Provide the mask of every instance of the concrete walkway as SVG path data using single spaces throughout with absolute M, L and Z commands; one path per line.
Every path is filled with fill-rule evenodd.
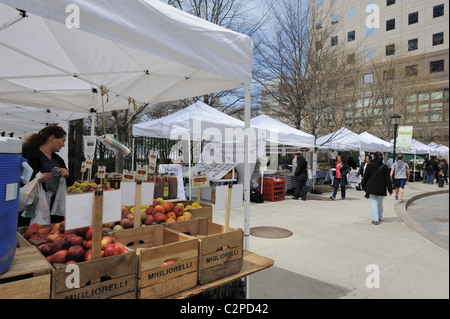
M 290 230 L 293 234 L 289 237 L 280 239 L 272 239 L 250 236 L 250 251 L 274 259 L 274 266 L 249 277 L 249 297 L 257 299 L 332 299 L 336 298 L 357 299 L 399 298 L 406 299 L 449 298 L 448 205 L 448 186 L 439 189 L 437 185 L 428 185 L 418 182 L 406 184 L 405 203 L 401 204 L 395 201 L 394 196 L 385 198 L 383 220 L 380 225 L 371 225 L 371 202 L 363 197 L 363 192 L 348 188 L 346 200 L 340 200 L 339 193 L 335 202 L 329 199 L 330 193 L 315 195 L 308 193 L 307 201 L 293 200 L 288 194 L 283 202 L 266 202 L 262 204 L 251 203 L 250 227 L 265 226 L 279 227 Z M 434 201 L 433 212 L 437 209 L 445 214 L 434 220 L 445 224 L 445 215 L 447 220 L 447 233 L 439 228 L 441 239 L 447 237 L 447 250 L 432 241 L 435 237 L 424 237 L 422 229 L 418 231 L 403 221 L 397 211 L 402 211 L 403 215 L 408 215 L 407 206 L 415 209 L 414 214 L 427 214 L 429 203 L 414 200 L 419 196 L 436 191 L 447 191 L 443 201 Z M 232 228 L 244 228 L 244 207 L 232 209 L 230 224 Z M 213 222 L 224 224 L 225 211 L 214 211 Z

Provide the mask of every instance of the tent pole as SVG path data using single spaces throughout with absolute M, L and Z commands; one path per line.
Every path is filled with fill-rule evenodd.
M 189 160 L 188 158 L 189 171 L 188 169 L 189 177 L 189 199 L 191 202 L 192 198 L 192 184 L 191 167 L 191 140 L 189 135 L 188 144 L 188 152 Z
M 249 250 L 250 226 L 250 184 L 251 180 L 250 163 L 249 164 L 250 156 L 250 149 L 251 141 L 249 140 L 250 136 L 249 134 L 246 134 L 245 141 L 244 174 L 244 249 Z M 251 118 L 251 85 L 247 84 L 245 87 L 245 130 L 247 133 L 251 126 L 250 122 Z M 246 291 L 246 298 L 249 299 L 249 277 L 245 277 Z

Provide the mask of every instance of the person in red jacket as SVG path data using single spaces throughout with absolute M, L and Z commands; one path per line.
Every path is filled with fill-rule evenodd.
M 389 196 L 392 196 L 393 191 L 389 168 L 387 165 L 383 164 L 382 152 L 375 152 L 373 159 L 367 167 L 364 174 L 362 182 L 362 187 L 370 197 L 372 204 L 372 223 L 375 225 L 379 225 L 383 214 L 383 201 L 389 191 Z

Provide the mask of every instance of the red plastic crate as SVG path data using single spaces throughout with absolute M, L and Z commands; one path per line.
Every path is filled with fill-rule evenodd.
M 279 201 L 284 200 L 285 196 L 285 178 L 283 177 L 276 176 L 272 176 L 270 177 L 264 177 L 262 191 L 264 200 L 271 201 Z M 261 178 L 260 176 L 259 180 L 260 186 L 261 184 Z

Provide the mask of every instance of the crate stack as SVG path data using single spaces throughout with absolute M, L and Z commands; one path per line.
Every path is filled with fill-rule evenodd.
M 263 185 L 262 189 L 262 193 L 264 200 L 275 202 L 276 201 L 280 201 L 285 199 L 285 177 L 279 176 L 268 176 L 270 177 L 259 178 L 259 183 Z

